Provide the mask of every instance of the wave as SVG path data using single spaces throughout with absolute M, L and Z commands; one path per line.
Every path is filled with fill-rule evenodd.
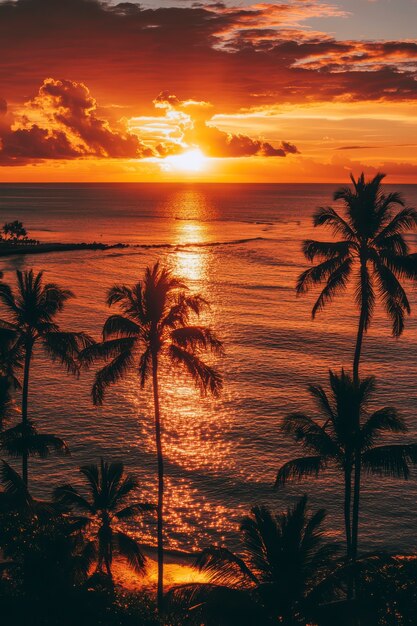
M 299 219 L 275 218 L 271 221 L 272 220 L 240 220 L 236 217 L 210 218 L 186 217 L 182 217 L 176 216 L 173 218 L 178 221 L 205 223 L 220 222 L 227 222 L 245 224 L 254 225 L 258 225 L 275 226 L 279 224 L 289 224 L 293 223 L 299 226 L 301 222 Z
M 200 248 L 215 247 L 235 245 L 243 244 L 258 241 L 266 241 L 270 239 L 263 237 L 252 237 L 220 242 L 216 241 L 212 242 L 189 242 L 181 244 L 171 244 L 167 243 L 159 244 L 133 244 L 128 248 L 153 249 L 172 249 L 174 250 L 192 248 Z

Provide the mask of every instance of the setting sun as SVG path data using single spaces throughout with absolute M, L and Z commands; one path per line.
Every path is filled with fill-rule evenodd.
M 169 168 L 175 170 L 185 172 L 200 172 L 206 168 L 208 160 L 199 148 L 195 148 L 187 151 L 179 155 L 169 156 L 164 159 L 165 163 L 168 164 Z

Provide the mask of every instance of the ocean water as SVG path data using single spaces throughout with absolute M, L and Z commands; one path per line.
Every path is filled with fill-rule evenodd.
M 212 303 L 206 318 L 224 341 L 227 355 L 218 363 L 226 382 L 221 399 L 200 398 L 190 381 L 165 368 L 161 389 L 166 462 L 167 542 L 170 547 L 192 552 L 214 541 L 236 545 L 240 518 L 255 504 L 264 503 L 280 511 L 305 492 L 309 493 L 312 507 L 323 506 L 328 510 L 327 531 L 331 538 L 343 541 L 341 476 L 330 470 L 320 478 L 274 491 L 272 486 L 279 466 L 302 451 L 279 430 L 284 415 L 297 409 L 315 412 L 305 388 L 310 381 L 326 384 L 328 368 L 350 367 L 358 315 L 351 290 L 332 304 L 313 322 L 310 316 L 314 296 L 296 297 L 294 288 L 297 275 L 307 266 L 300 249 L 302 239 L 312 237 L 329 238 L 324 231 L 313 232 L 310 215 L 317 206 L 330 203 L 334 185 L 202 185 L 198 184 L 132 185 L 4 185 L 0 185 L 0 222 L 20 218 L 32 236 L 42 241 L 128 243 L 133 247 L 103 251 L 81 251 L 9 257 L 0 260 L 6 281 L 13 282 L 15 269 L 45 270 L 45 279 L 58 282 L 76 292 L 60 319 L 63 328 L 87 331 L 99 340 L 101 328 L 109 312 L 105 304 L 106 290 L 115 283 L 134 284 L 148 264 L 160 259 Z M 56 483 L 79 483 L 78 465 L 103 458 L 122 459 L 139 480 L 138 498 L 144 501 L 156 500 L 156 465 L 150 390 L 140 391 L 134 374 L 109 390 L 103 407 L 93 407 L 90 395 L 92 372 L 83 373 L 79 379 L 72 378 L 37 351 L 33 365 L 30 392 L 30 414 L 45 431 L 64 436 L 71 450 L 71 457 L 31 461 L 32 489 L 45 498 Z M 409 421 L 409 441 L 417 441 L 417 300 L 415 288 L 408 286 L 414 315 L 407 320 L 405 333 L 398 341 L 391 338 L 389 325 L 379 305 L 364 344 L 362 374 L 375 374 L 378 385 L 375 406 L 395 405 Z M 416 550 L 417 504 L 417 474 L 407 482 L 377 477 L 364 477 L 361 520 L 361 549 Z M 151 517 L 134 522 L 130 528 L 148 543 L 155 543 L 155 523 Z M 398 186 L 410 205 L 417 205 L 417 186 Z M 417 242 L 415 235 L 408 239 L 415 250 Z

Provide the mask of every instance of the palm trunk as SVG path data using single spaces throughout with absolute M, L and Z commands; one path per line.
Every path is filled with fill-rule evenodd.
M 356 343 L 355 348 L 353 366 L 353 381 L 355 386 L 358 386 L 359 382 L 359 369 L 363 338 L 365 326 L 365 317 L 366 319 L 365 311 L 366 303 L 362 302 L 357 335 Z
M 358 582 L 356 572 L 356 564 L 358 549 L 359 516 L 360 498 L 361 474 L 361 450 L 355 445 L 354 458 L 354 486 L 353 491 L 352 524 L 351 551 L 352 575 L 351 584 L 354 591 L 353 595 L 357 596 Z M 361 353 L 366 320 L 366 316 L 368 304 L 366 265 L 366 259 L 361 254 L 360 258 L 361 290 L 361 308 L 357 335 L 353 365 L 353 381 L 355 389 L 358 389 L 360 383 L 359 370 Z M 355 440 L 360 430 L 360 415 L 358 407 L 357 414 L 352 417 L 355 421 Z M 359 624 L 360 620 L 354 618 L 354 624 Z
M 344 479 L 344 521 L 345 525 L 346 547 L 347 558 L 349 559 L 351 556 L 352 543 L 351 528 L 351 507 L 352 475 L 352 469 L 350 465 L 345 468 Z
M 366 288 L 367 279 L 366 274 L 366 259 L 363 259 L 361 254 L 361 308 L 353 365 L 353 380 L 355 388 L 358 389 L 360 381 L 359 374 L 359 368 L 362 345 L 365 328 L 366 314 L 368 303 Z M 354 477 L 353 511 L 352 512 L 352 558 L 356 560 L 358 541 L 359 509 L 360 487 L 361 461 L 361 451 L 356 446 L 354 454 L 354 462 L 355 466 Z M 360 429 L 360 415 L 358 406 L 357 414 L 353 416 L 355 423 L 355 437 L 356 439 Z
M 157 594 L 157 601 L 158 611 L 161 612 L 163 604 L 163 562 L 164 558 L 163 537 L 163 506 L 164 484 L 164 463 L 162 450 L 161 431 L 161 421 L 159 400 L 158 377 L 158 362 L 157 353 L 152 353 L 152 369 L 153 391 L 154 400 L 155 428 L 157 454 L 158 476 L 158 492 L 157 515 L 157 545 L 158 571 Z
M 358 540 L 359 518 L 360 493 L 361 479 L 361 456 L 360 451 L 356 451 L 355 460 L 354 485 L 353 512 L 352 510 L 352 560 L 356 561 L 358 549 Z
M 30 368 L 33 346 L 33 341 L 29 341 L 26 345 L 22 392 L 22 421 L 23 431 L 28 424 L 28 405 L 29 383 Z M 22 478 L 25 485 L 28 486 L 28 451 L 24 449 L 22 459 Z M 24 431 L 21 435 L 24 436 Z

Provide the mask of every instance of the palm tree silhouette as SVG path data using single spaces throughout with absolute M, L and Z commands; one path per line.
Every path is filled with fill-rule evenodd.
M 280 468 L 277 475 L 276 486 L 283 485 L 291 480 L 317 476 L 330 467 L 334 467 L 342 473 L 344 482 L 344 517 L 347 552 L 347 557 L 355 560 L 357 556 L 358 540 L 359 508 L 361 481 L 355 481 L 352 507 L 352 475 L 356 467 L 358 449 L 360 453 L 360 467 L 356 475 L 360 477 L 360 468 L 369 473 L 408 479 L 410 471 L 409 464 L 417 462 L 417 444 L 391 444 L 375 445 L 385 433 L 404 433 L 408 430 L 404 421 L 393 407 L 384 407 L 369 413 L 369 404 L 375 389 L 375 380 L 371 377 L 365 378 L 356 385 L 352 377 L 343 371 L 339 375 L 329 371 L 330 395 L 319 385 L 309 385 L 309 392 L 321 414 L 319 418 L 315 419 L 302 412 L 293 413 L 285 417 L 282 426 L 283 431 L 293 437 L 309 455 L 289 461 Z
M 59 607 L 63 592 L 69 595 L 76 585 L 86 581 L 95 557 L 94 543 L 83 537 L 80 527 L 62 515 L 61 507 L 50 501 L 34 498 L 20 475 L 3 460 L 0 469 L 0 477 L 4 488 L 0 493 L 0 546 L 6 561 L 4 565 L 10 579 L 23 586 L 24 595 L 23 612 L 37 611 L 32 603 L 36 596 L 40 601 L 40 607 L 46 605 L 46 612 L 51 611 L 51 601 Z M 31 621 L 33 617 L 32 613 L 26 620 Z
M 18 270 L 16 274 L 17 280 L 17 293 L 13 292 L 9 285 L 0 282 L 0 301 L 6 312 L 6 319 L 0 319 L 0 333 L 12 333 L 17 347 L 23 352 L 24 358 L 22 393 L 22 435 L 30 435 L 26 431 L 30 429 L 28 414 L 29 380 L 31 363 L 35 345 L 40 343 L 44 351 L 53 361 L 58 360 L 72 373 L 77 374 L 78 370 L 77 356 L 80 350 L 91 344 L 91 339 L 83 332 L 63 332 L 55 320 L 57 315 L 63 308 L 67 300 L 73 296 L 72 292 L 62 288 L 54 283 L 43 283 L 43 271 L 36 274 L 31 270 L 22 272 Z M 29 451 L 22 450 L 22 479 L 28 485 L 28 461 Z M 31 438 L 31 443 L 35 445 L 35 440 Z
M 84 528 L 88 526 L 93 529 L 96 537 L 98 560 L 98 571 L 102 572 L 104 567 L 108 576 L 112 580 L 112 573 L 111 569 L 114 551 L 125 558 L 133 569 L 140 573 L 144 572 L 146 560 L 138 543 L 125 532 L 118 527 L 118 523 L 131 518 L 139 512 L 154 510 L 152 505 L 145 503 L 130 502 L 132 492 L 137 488 L 137 483 L 131 476 L 124 473 L 124 465 L 120 462 L 114 462 L 108 463 L 101 459 L 99 464 L 81 466 L 80 471 L 84 478 L 88 491 L 88 497 L 83 496 L 80 492 L 69 484 L 58 487 L 54 490 L 54 501 L 58 504 L 71 507 L 83 513 L 85 517 L 78 517 L 77 522 L 80 527 Z
M 333 558 L 339 549 L 336 544 L 323 543 L 322 528 L 326 513 L 322 508 L 313 514 L 308 514 L 307 495 L 299 500 L 295 506 L 276 516 L 265 506 L 255 506 L 243 520 L 240 528 L 242 537 L 242 555 L 238 555 L 224 547 L 211 546 L 203 551 L 196 561 L 196 566 L 208 576 L 208 583 L 180 585 L 170 593 L 174 606 L 178 603 L 188 606 L 191 623 L 207 625 L 242 625 L 282 623 L 287 625 L 304 623 L 311 595 L 325 579 L 333 567 Z
M 117 285 L 110 289 L 107 300 L 109 306 L 117 304 L 122 313 L 110 316 L 103 326 L 103 342 L 86 348 L 80 356 L 87 367 L 100 357 L 110 361 L 96 374 L 92 392 L 94 404 L 102 404 L 106 387 L 118 381 L 130 370 L 139 371 L 140 387 L 143 389 L 150 376 L 152 378 L 158 471 L 157 539 L 158 543 L 158 588 L 157 592 L 158 608 L 162 609 L 163 593 L 163 521 L 164 465 L 161 434 L 161 421 L 159 383 L 159 368 L 161 360 L 165 360 L 175 367 L 180 366 L 188 373 L 203 394 L 210 393 L 217 397 L 222 387 L 222 380 L 218 371 L 203 360 L 202 354 L 209 350 L 215 354 L 222 354 L 222 345 L 211 329 L 205 326 L 191 324 L 192 315 L 198 316 L 208 304 L 201 296 L 187 293 L 187 287 L 167 269 L 157 263 L 151 268 L 146 268 L 144 278 L 132 287 Z
M 395 212 L 396 207 L 404 207 L 404 201 L 399 193 L 383 193 L 381 184 L 385 174 L 379 173 L 373 179 L 366 181 L 363 172 L 357 180 L 351 175 L 353 189 L 344 186 L 334 193 L 334 201 L 343 200 L 345 207 L 345 217 L 340 216 L 332 207 L 319 208 L 315 213 L 313 219 L 314 226 L 328 226 L 340 240 L 329 242 L 306 240 L 303 244 L 304 255 L 311 262 L 318 260 L 319 264 L 304 271 L 299 277 L 297 283 L 297 293 L 304 293 L 318 283 L 326 283 L 312 309 L 312 318 L 339 293 L 345 290 L 354 270 L 357 265 L 356 300 L 360 313 L 353 364 L 353 378 L 357 384 L 359 377 L 359 366 L 364 333 L 369 327 L 374 309 L 376 288 L 387 313 L 392 322 L 392 334 L 397 337 L 403 332 L 405 314 L 410 314 L 410 305 L 405 291 L 400 282 L 403 278 L 417 280 L 417 255 L 411 255 L 403 234 L 417 226 L 417 212 L 410 208 L 403 208 Z

